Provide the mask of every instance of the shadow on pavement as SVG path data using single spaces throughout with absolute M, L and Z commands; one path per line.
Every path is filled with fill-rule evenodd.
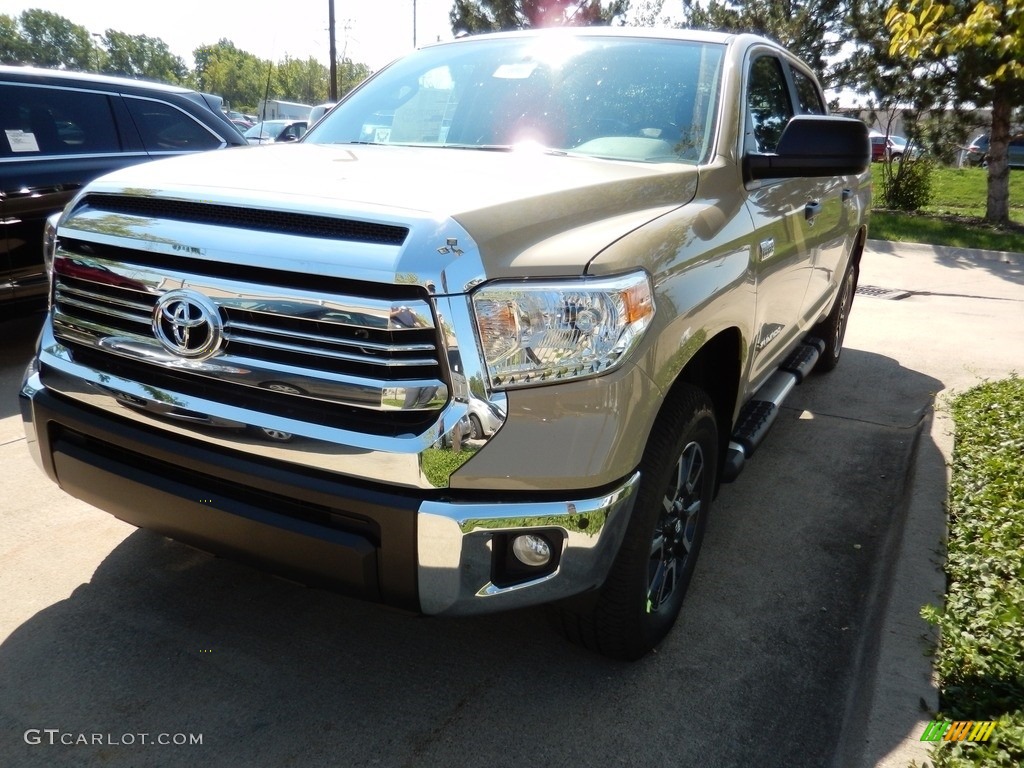
M 6 393 L 0 400 L 0 419 L 17 414 L 19 410 L 16 396 L 11 398 L 7 393 L 16 394 L 20 387 L 23 370 L 33 356 L 37 338 L 45 316 L 41 310 L 14 314 L 12 308 L 0 309 L 0 392 Z

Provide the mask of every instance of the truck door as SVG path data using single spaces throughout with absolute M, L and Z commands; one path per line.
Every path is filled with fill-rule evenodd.
M 754 334 L 751 340 L 753 357 L 751 380 L 756 384 L 777 365 L 779 356 L 789 348 L 801 332 L 801 316 L 810 276 L 811 257 L 816 245 L 816 235 L 812 223 L 817 213 L 815 193 L 806 179 L 767 179 L 747 183 L 747 206 L 754 224 L 753 265 L 757 287 Z M 785 127 L 795 113 L 792 97 L 782 60 L 768 51 L 751 56 L 746 75 L 744 105 L 744 152 L 773 153 Z
M 806 221 L 816 238 L 817 246 L 810 254 L 809 282 L 802 310 L 802 321 L 806 329 L 815 321 L 830 297 L 835 296 L 851 250 L 850 229 L 847 224 L 850 215 L 857 215 L 847 208 L 853 204 L 853 190 L 858 181 L 850 177 L 807 179 L 809 191 L 818 212 Z M 822 94 L 811 75 L 793 64 L 789 64 L 793 93 L 800 114 L 827 115 Z

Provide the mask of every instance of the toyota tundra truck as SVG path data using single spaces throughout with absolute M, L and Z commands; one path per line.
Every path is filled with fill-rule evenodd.
M 30 449 L 45 474 L 69 493 L 136 526 L 312 584 L 429 615 L 466 615 L 548 603 L 569 638 L 613 658 L 638 659 L 666 636 L 680 610 L 719 485 L 736 477 L 763 439 L 788 392 L 813 370 L 828 371 L 839 362 L 866 236 L 871 191 L 868 130 L 860 121 L 828 115 L 822 89 L 809 67 L 771 41 L 745 34 L 591 28 L 498 33 L 428 46 L 388 66 L 353 91 L 300 142 L 157 161 L 108 174 L 84 188 L 48 227 L 50 309 L 20 397 Z

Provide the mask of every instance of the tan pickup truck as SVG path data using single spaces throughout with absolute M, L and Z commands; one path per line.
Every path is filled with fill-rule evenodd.
M 45 473 L 70 493 L 139 526 L 315 584 L 427 614 L 455 616 L 551 602 L 569 637 L 613 658 L 637 658 L 665 637 L 680 610 L 718 485 L 735 477 L 770 425 L 784 397 L 812 369 L 829 370 L 838 363 L 865 239 L 870 196 L 868 131 L 861 122 L 830 116 L 815 76 L 799 60 L 766 39 L 745 35 L 601 28 L 535 31 L 474 37 L 427 47 L 389 66 L 360 86 L 296 144 L 245 148 L 136 166 L 94 181 L 73 200 L 48 232 L 52 306 L 21 393 L 30 447 Z

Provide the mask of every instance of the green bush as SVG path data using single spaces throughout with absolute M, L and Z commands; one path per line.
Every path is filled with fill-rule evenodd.
M 905 158 L 898 162 L 883 162 L 881 175 L 882 185 L 882 195 L 886 208 L 901 211 L 917 211 L 930 204 L 932 197 L 932 180 L 933 162 L 926 158 Z
M 949 527 L 946 568 L 948 585 L 945 607 L 927 606 L 921 613 L 942 630 L 936 662 L 941 695 L 939 719 L 998 721 L 990 740 L 982 743 L 938 743 L 932 752 L 933 765 L 943 768 L 1024 766 L 1024 481 L 1020 472 L 1024 450 L 1024 379 L 1014 377 L 972 389 L 956 398 L 951 408 L 956 425 L 949 502 Z

